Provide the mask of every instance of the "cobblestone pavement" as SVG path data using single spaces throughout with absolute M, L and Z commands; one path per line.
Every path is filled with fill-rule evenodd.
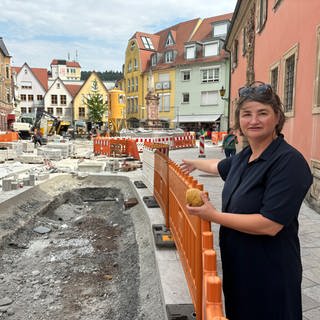
M 299 218 L 300 226 L 300 230 L 299 234 L 300 238 L 303 267 L 302 297 L 303 301 L 303 320 L 316 320 L 320 319 L 320 214 L 313 210 L 303 203 L 300 212 Z M 221 208 L 221 193 L 223 185 L 223 181 L 218 177 L 214 177 L 197 171 L 193 175 L 198 181 L 204 185 L 204 189 L 209 192 L 209 196 L 213 203 L 219 208 Z M 174 151 L 170 151 L 170 158 L 178 163 L 183 159 L 194 158 L 199 156 L 199 149 L 195 148 L 193 149 L 183 149 Z M 220 147 L 214 146 L 210 143 L 206 141 L 204 154 L 208 158 L 223 158 L 224 156 Z M 215 235 L 215 248 L 218 253 L 218 260 L 219 275 L 221 275 L 221 265 L 218 247 L 218 240 L 217 238 L 219 226 L 212 224 L 212 229 Z

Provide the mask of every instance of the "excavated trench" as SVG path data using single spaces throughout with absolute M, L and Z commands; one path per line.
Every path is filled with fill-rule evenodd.
M 81 180 L 70 176 L 50 180 L 45 186 L 37 186 L 29 197 L 25 194 L 15 201 L 11 201 L 11 215 L 6 217 L 6 223 L 0 225 L 5 226 L 7 233 L 1 242 L 0 255 L 0 319 L 65 319 L 84 319 L 88 320 L 109 319 L 165 319 L 152 243 L 150 228 L 143 207 L 139 204 L 126 210 L 124 204 L 126 199 L 135 196 L 133 188 L 127 180 L 116 181 L 105 177 L 91 177 Z M 13 226 L 19 226 L 15 231 Z

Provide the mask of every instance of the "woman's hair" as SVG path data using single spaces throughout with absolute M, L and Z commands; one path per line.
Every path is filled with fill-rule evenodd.
M 257 81 L 246 87 L 239 88 L 239 99 L 236 104 L 235 115 L 234 129 L 239 131 L 240 135 L 244 135 L 243 134 L 240 127 L 240 111 L 244 103 L 248 101 L 256 101 L 266 105 L 270 105 L 275 113 L 275 114 L 279 116 L 279 121 L 275 128 L 275 131 L 278 136 L 281 132 L 285 121 L 285 116 L 282 103 L 278 95 L 272 89 L 271 85 L 258 81 Z

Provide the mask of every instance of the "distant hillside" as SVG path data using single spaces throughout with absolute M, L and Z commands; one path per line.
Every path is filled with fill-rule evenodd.
M 104 72 L 96 71 L 97 75 L 98 74 L 102 81 L 114 81 L 119 80 L 123 78 L 123 76 L 122 72 L 118 71 L 106 71 Z M 81 71 L 81 80 L 85 80 L 89 77 L 92 72 L 93 71 Z

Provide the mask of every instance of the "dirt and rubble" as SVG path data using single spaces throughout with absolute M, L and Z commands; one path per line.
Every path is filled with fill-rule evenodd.
M 148 217 L 141 203 L 131 207 L 125 206 L 127 200 L 136 197 L 134 188 L 126 177 L 98 176 L 80 177 L 76 175 L 58 174 L 56 176 L 19 195 L 0 204 L 0 319 L 24 320 L 31 319 L 37 320 L 54 319 L 68 320 L 133 319 L 166 319 L 164 309 Z

